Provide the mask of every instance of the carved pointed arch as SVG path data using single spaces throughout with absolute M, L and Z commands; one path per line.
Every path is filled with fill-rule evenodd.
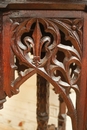
M 82 20 L 80 19 L 57 19 L 37 18 L 30 18 L 21 22 L 15 22 L 11 20 L 11 48 L 14 55 L 14 63 L 10 65 L 13 73 L 16 70 L 18 74 L 18 77 L 11 82 L 10 91 L 9 89 L 10 93 L 9 95 L 7 91 L 5 91 L 6 93 L 9 97 L 13 95 L 18 93 L 20 85 L 26 81 L 29 78 L 36 73 L 42 76 L 54 86 L 55 93 L 60 94 L 65 102 L 67 106 L 69 113 L 69 117 L 70 115 L 73 125 L 73 130 L 77 130 L 77 113 L 76 109 L 73 104 L 69 96 L 71 88 L 73 88 L 78 96 L 79 92 L 79 84 L 81 68 L 82 45 Z

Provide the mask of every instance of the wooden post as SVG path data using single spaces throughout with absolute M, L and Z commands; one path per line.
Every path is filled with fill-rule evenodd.
M 3 21 L 2 23 L 3 19 L 1 11 L 0 13 L 0 109 L 4 108 L 3 107 L 3 103 L 7 100 L 5 100 L 6 95 L 3 89 L 4 85 L 3 87 L 4 81 L 4 80 L 3 76 L 4 78 L 3 73 L 3 67 L 4 69 L 3 65 L 3 61 L 4 63 L 3 58 L 3 48 L 4 50 L 3 45 L 3 35 L 2 31 L 3 27 Z
M 66 125 L 66 107 L 65 103 L 60 95 L 59 96 L 59 109 L 58 122 L 58 129 L 61 130 L 65 130 L 66 128 L 65 129 Z
M 37 75 L 37 124 L 38 122 L 37 130 L 47 130 L 47 126 L 49 117 L 49 83 L 45 80 L 47 79 L 45 79 L 39 75 Z

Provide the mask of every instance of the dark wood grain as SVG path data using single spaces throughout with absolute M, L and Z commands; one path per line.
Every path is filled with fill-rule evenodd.
M 1 1 L 0 6 L 0 66 L 0 108 L 2 108 L 6 96 L 10 97 L 14 95 L 19 93 L 19 89 L 22 84 L 33 75 L 36 74 L 40 77 L 37 78 L 40 82 L 37 83 L 37 114 L 38 130 L 47 130 L 47 125 L 49 116 L 48 103 L 49 92 L 48 91 L 49 87 L 47 83 L 49 82 L 53 85 L 55 94 L 59 94 L 62 100 L 60 100 L 59 119 L 62 119 L 62 126 L 60 120 L 58 123 L 61 129 L 65 130 L 65 119 L 60 115 L 64 114 L 69 116 L 71 120 L 73 130 L 86 130 L 87 126 L 86 127 L 87 117 L 87 107 L 86 103 L 87 99 L 87 73 L 86 75 L 87 69 L 87 29 L 87 19 L 86 8 L 87 0 L 82 0 L 77 1 L 73 0 L 72 1 L 68 0 L 67 1 L 63 0 L 50 0 L 49 2 L 46 0 L 42 1 L 32 0 L 34 1 L 26 0 L 17 1 L 9 0 L 4 0 L 6 1 Z M 72 88 L 76 95 L 76 103 L 75 107 L 70 95 Z M 68 113 L 65 110 L 65 104 L 66 105 Z M 17 71 L 18 77 L 14 76 Z M 41 108 L 43 105 L 43 109 Z
M 49 0 L 51 1 L 43 0 L 44 1 L 38 0 L 20 0 L 22 1 L 18 0 L 17 1 L 15 0 L 3 0 L 5 1 L 1 1 L 0 4 L 0 9 L 4 11 L 12 9 L 13 10 L 20 9 L 18 10 L 22 9 L 26 10 L 25 9 L 31 10 L 29 9 L 46 9 L 50 10 L 53 9 L 57 10 L 55 9 L 60 10 L 58 9 L 65 10 L 63 9 L 69 10 L 67 9 L 74 10 L 82 10 L 86 11 L 86 9 L 87 1 L 85 0 L 65 0 L 67 1 L 63 0 Z
M 37 75 L 37 130 L 47 130 L 49 117 L 49 85 L 48 81 L 41 76 L 39 75 Z
M 4 87 L 4 68 L 3 63 L 4 65 L 3 54 L 3 48 L 4 50 L 3 45 L 3 37 L 2 33 L 4 32 L 2 32 L 3 26 L 2 19 L 2 15 L 0 12 L 0 109 L 4 108 L 3 107 L 3 103 L 6 101 L 5 97 L 6 99 L 6 95 L 3 89 Z

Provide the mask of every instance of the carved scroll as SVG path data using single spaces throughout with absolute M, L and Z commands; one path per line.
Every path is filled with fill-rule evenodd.
M 5 91 L 8 96 L 11 96 L 18 93 L 20 85 L 24 82 L 30 77 L 36 73 L 42 76 L 54 86 L 54 89 L 55 93 L 60 94 L 66 104 L 66 105 L 68 109 L 68 114 L 71 118 L 73 126 L 73 130 L 77 130 L 77 112 L 69 95 L 70 94 L 70 90 L 73 89 L 76 93 L 77 96 L 79 93 L 79 84 L 81 68 L 81 64 L 82 46 L 82 19 L 55 19 L 35 18 L 32 18 L 25 20 L 22 22 L 15 22 L 11 19 L 11 48 L 13 52 L 14 56 L 14 62 L 11 66 L 12 72 L 15 72 L 15 69 L 18 73 L 18 77 L 11 82 L 10 93 L 9 95 L 7 91 Z

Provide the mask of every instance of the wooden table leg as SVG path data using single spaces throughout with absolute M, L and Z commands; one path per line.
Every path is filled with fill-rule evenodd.
M 37 130 L 47 130 L 47 126 L 49 117 L 49 84 L 44 78 L 39 75 L 37 75 L 37 121 L 38 127 L 37 125 Z

